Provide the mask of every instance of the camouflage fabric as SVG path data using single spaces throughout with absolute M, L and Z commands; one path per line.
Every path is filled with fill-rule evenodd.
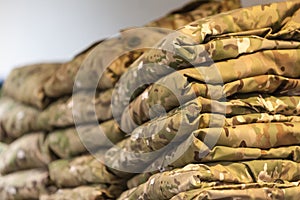
M 296 183 L 282 184 L 245 184 L 222 186 L 217 186 L 209 188 L 197 189 L 186 192 L 183 192 L 170 199 L 173 200 L 188 200 L 195 199 L 199 200 L 204 199 L 263 199 L 273 199 L 284 200 L 288 199 L 290 200 L 294 200 L 298 199 L 299 189 L 299 182 L 294 182 Z
M 233 184 L 266 183 L 285 183 L 291 187 L 294 184 L 289 184 L 289 182 L 294 182 L 298 181 L 299 173 L 299 163 L 286 160 L 257 160 L 253 161 L 232 163 L 216 163 L 204 165 L 205 164 L 191 164 L 184 167 L 183 168 L 156 174 L 150 177 L 147 182 L 137 187 L 126 192 L 118 199 L 169 199 L 181 192 L 192 190 L 198 188 L 200 189 L 224 184 Z
M 0 199 L 19 200 L 19 199 L 30 200 L 39 199 L 40 195 L 55 191 L 56 187 L 50 186 L 48 171 L 43 169 L 33 169 L 35 170 L 22 171 L 7 175 L 0 178 Z
M 127 132 L 131 132 L 133 129 L 147 121 L 152 117 L 153 118 L 160 114 L 159 110 L 155 110 L 155 105 L 159 104 L 161 106 L 159 109 L 163 109 L 167 111 L 177 107 L 182 104 L 199 96 L 212 99 L 220 99 L 231 96 L 237 93 L 251 93 L 255 92 L 266 93 L 277 95 L 299 95 L 299 79 L 294 79 L 276 75 L 263 75 L 246 78 L 226 83 L 223 85 L 213 85 L 205 84 L 194 81 L 187 81 L 190 78 L 188 74 L 193 74 L 194 78 L 198 72 L 192 73 L 198 69 L 191 70 L 195 68 L 191 68 L 186 70 L 183 70 L 163 78 L 156 84 L 152 85 L 148 88 L 139 96 L 131 102 L 123 112 L 120 125 L 121 129 Z M 182 71 L 188 71 L 186 73 Z
M 55 161 L 49 165 L 49 171 L 51 179 L 57 186 L 62 187 L 75 187 L 89 184 L 106 183 L 124 185 L 124 180 L 121 179 L 116 175 L 112 173 L 107 169 L 105 165 L 104 165 L 92 156 L 88 154 L 87 156 L 83 156 L 70 160 L 61 160 Z
M 77 200 L 103 200 L 114 199 L 120 194 L 122 190 L 117 186 L 108 186 L 103 184 L 97 185 L 86 186 L 82 186 L 72 189 L 59 189 L 56 193 L 49 195 L 42 195 L 39 200 L 70 200 L 68 199 Z
M 51 102 L 51 98 L 50 98 L 45 95 L 44 88 L 45 83 L 55 72 L 59 68 L 60 64 L 51 63 L 49 64 L 41 64 L 31 65 L 19 68 L 13 69 L 5 81 L 3 87 L 3 94 L 11 97 L 17 100 L 22 102 L 36 107 L 40 109 L 44 108 Z
M 134 35 L 126 31 L 121 32 L 120 36 L 100 43 L 104 46 L 98 49 L 92 46 L 77 56 L 71 61 L 62 65 L 42 86 L 47 97 L 61 97 L 38 114 L 34 127 L 42 128 L 50 134 L 36 133 L 26 135 L 12 143 L 0 156 L 0 171 L 3 167 L 3 174 L 23 169 L 48 166 L 49 172 L 42 170 L 43 176 L 25 170 L 24 175 L 33 177 L 19 177 L 15 174 L 0 177 L 0 199 L 105 199 L 222 199 L 298 199 L 300 170 L 300 117 L 299 72 L 300 40 L 299 33 L 300 1 L 296 0 L 236 10 L 201 19 L 204 15 L 209 15 L 235 7 L 235 0 L 213 2 L 195 2 L 152 23 L 156 26 L 164 27 L 181 25 L 199 18 L 194 22 L 178 30 L 186 36 L 177 33 L 171 34 L 155 46 L 156 50 L 147 50 L 129 51 L 136 47 L 150 45 L 168 33 L 151 30 Z M 96 96 L 90 91 L 80 91 L 92 87 L 86 80 L 96 80 L 103 67 L 107 65 L 108 57 L 125 49 L 129 52 L 111 63 L 98 84 Z M 82 64 L 80 82 L 76 82 L 74 96 L 63 96 L 71 93 L 75 77 Z M 81 155 L 87 153 L 85 145 L 93 150 L 94 155 Z M 110 139 L 115 145 L 106 152 Z M 40 135 L 27 141 L 25 146 L 25 138 L 34 135 Z M 99 130 L 103 131 L 107 138 L 99 136 Z M 148 34 L 153 41 L 145 39 Z M 112 120 L 113 114 L 117 117 L 116 121 Z M 28 193 L 34 185 L 33 193 Z M 52 161 L 58 157 L 64 159 Z M 56 187 L 63 188 L 56 192 Z M 40 177 L 44 178 L 40 185 Z M 119 79 L 117 86 L 113 88 Z
M 280 48 L 289 49 L 299 48 L 299 36 L 297 31 L 300 25 L 296 20 L 300 13 L 298 11 L 300 4 L 298 1 L 288 1 L 275 4 L 239 9 L 197 20 L 188 25 L 179 29 L 179 33 L 170 35 L 163 41 L 156 46 L 155 49 L 145 53 L 139 60 L 139 62 L 135 62 L 130 68 L 122 77 L 116 86 L 113 101 L 116 116 L 120 117 L 127 105 L 127 102 L 133 99 L 142 92 L 146 85 L 156 82 L 159 79 L 176 70 L 189 67 L 194 64 L 198 65 L 208 65 L 206 64 L 213 61 L 226 60 L 237 57 L 240 55 L 252 53 L 259 50 Z M 222 39 L 234 40 L 223 44 Z M 251 38 L 257 37 L 262 37 L 261 39 L 257 39 L 252 42 Z M 278 40 L 288 40 L 282 43 L 277 43 Z M 208 51 L 205 43 L 209 46 Z M 139 87 L 138 91 L 136 87 Z
M 7 149 L 8 145 L 0 142 L 0 154 Z
M 112 118 L 111 108 L 110 105 L 112 90 L 106 90 L 106 91 L 94 94 L 93 92 L 85 91 L 80 92 L 75 94 L 69 98 L 62 98 L 52 104 L 40 114 L 37 122 L 40 127 L 46 127 L 43 129 L 50 130 L 56 127 L 62 128 L 75 125 L 74 118 L 79 120 L 76 121 L 81 124 L 84 123 L 95 122 L 95 120 L 104 121 L 108 120 Z M 95 108 L 96 116 L 92 114 Z M 77 104 L 73 105 L 74 100 Z
M 48 163 L 49 163 L 55 158 L 51 154 L 49 150 L 48 145 L 45 141 L 45 137 L 46 137 L 44 133 L 35 133 L 33 134 L 29 134 L 22 137 L 11 143 L 5 151 L 0 154 L 0 173 L 5 174 L 16 171 L 27 169 L 46 167 Z
M 82 73 L 89 78 L 88 80 L 93 78 L 98 79 L 100 73 L 103 72 L 102 76 L 99 82 L 98 89 L 105 89 L 112 88 L 118 80 L 121 75 L 126 71 L 130 64 L 134 61 L 145 51 L 144 47 L 150 47 L 167 34 L 160 31 L 148 30 L 128 32 L 123 35 L 121 30 L 121 37 L 112 38 L 96 43 L 78 55 L 73 60 L 62 65 L 56 73 L 46 84 L 45 91 L 48 96 L 53 97 L 58 97 L 72 92 L 73 87 L 76 75 L 82 64 Z M 192 1 L 182 8 L 168 14 L 166 16 L 147 24 L 146 27 L 159 27 L 174 30 L 195 20 L 221 12 L 239 8 L 240 4 L 239 0 L 226 0 L 221 1 Z M 91 82 L 89 81 L 82 81 L 81 84 L 77 84 L 78 89 L 85 89 L 91 86 L 83 84 Z M 107 63 L 106 58 L 112 55 L 116 55 L 120 56 L 111 63 Z M 118 55 L 125 50 L 127 52 L 123 55 Z M 92 58 L 85 60 L 88 54 Z M 104 71 L 105 64 L 107 64 L 108 69 Z M 96 47 L 98 43 L 102 45 L 100 47 Z
M 45 94 L 50 97 L 60 97 L 67 94 L 71 94 L 73 89 L 74 81 L 75 78 L 79 68 L 84 60 L 89 54 L 93 49 L 96 46 L 102 42 L 103 41 L 99 41 L 89 47 L 77 55 L 70 61 L 62 64 L 58 69 L 54 75 L 50 77 L 50 78 L 45 84 L 44 91 L 45 89 Z
M 202 129 L 204 127 L 221 127 L 224 123 L 224 113 L 229 117 L 237 115 L 265 113 L 273 114 L 292 115 L 298 115 L 299 96 L 283 96 L 277 97 L 268 95 L 248 94 L 243 96 L 239 95 L 237 99 L 232 99 L 225 102 L 216 101 L 199 97 L 172 111 L 165 116 L 151 121 L 136 128 L 132 133 L 130 137 L 118 143 L 116 147 L 112 147 L 106 154 L 106 162 L 113 166 L 120 167 L 125 170 L 127 168 L 141 170 L 135 163 L 143 163 L 150 160 L 155 159 L 155 157 L 136 154 L 127 154 L 127 151 L 132 152 L 137 152 L 141 153 L 157 151 L 169 144 L 172 141 L 175 145 L 182 142 L 194 131 L 199 129 L 199 133 L 194 136 L 200 139 L 205 138 L 207 133 L 212 134 L 207 137 L 218 138 L 221 131 L 225 138 L 220 139 L 220 144 L 234 145 L 237 147 L 243 144 L 247 144 L 247 137 L 243 136 L 243 132 L 251 130 L 252 136 L 257 137 L 257 141 L 250 137 L 248 138 L 251 142 L 252 147 L 257 147 L 268 148 L 283 145 L 272 139 L 267 137 L 293 137 L 285 140 L 286 139 L 277 141 L 282 142 L 288 145 L 297 144 L 297 128 L 298 122 L 279 123 L 265 124 L 267 123 L 245 125 L 237 136 L 238 131 L 229 136 L 236 141 L 227 140 L 228 129 L 234 132 L 234 128 L 230 127 L 222 129 L 218 128 L 214 129 L 210 128 Z M 202 113 L 213 112 L 222 114 L 220 115 L 212 115 L 215 117 L 210 119 L 203 117 Z M 268 135 L 268 130 L 278 130 L 283 131 L 272 131 L 272 136 Z M 237 121 L 242 121 L 244 124 L 243 118 L 236 117 Z M 126 151 L 119 151 L 119 148 L 126 149 Z M 265 139 L 263 143 L 259 138 Z M 295 138 L 293 136 L 292 132 L 295 132 Z M 261 118 L 266 115 L 261 114 Z M 233 127 L 243 127 L 242 125 Z M 296 121 L 300 118 L 296 117 Z M 287 144 L 286 142 L 292 142 Z M 145 166 L 149 164 L 145 163 Z
M 60 158 L 64 158 L 64 159 L 73 157 L 86 152 L 88 151 L 82 143 L 83 141 L 85 145 L 88 145 L 90 149 L 96 150 L 104 147 L 108 144 L 107 140 L 113 143 L 116 143 L 122 140 L 126 135 L 119 130 L 117 123 L 113 120 L 111 120 L 100 124 L 99 126 L 89 125 L 78 126 L 77 128 L 71 128 L 54 131 L 47 136 L 47 140 L 49 144 L 49 148 Z M 106 139 L 102 136 L 100 130 L 108 137 Z M 81 134 L 79 138 L 77 130 L 79 130 Z
M 270 159 L 284 159 L 299 162 L 299 146 L 293 146 L 273 148 L 267 149 L 248 147 L 237 147 L 215 146 L 211 149 L 201 141 L 197 139 L 193 139 L 191 135 L 192 139 L 188 139 L 184 142 L 175 147 L 172 151 L 166 153 L 150 164 L 149 169 L 154 169 L 165 170 L 184 166 L 190 163 L 208 163 L 212 162 L 245 161 L 249 160 Z M 141 174 L 131 179 L 128 183 L 129 188 L 135 187 L 140 184 L 145 182 L 154 173 L 159 171 L 154 172 Z M 165 163 L 172 163 L 166 167 Z M 178 157 L 174 157 L 177 153 Z
M 145 26 L 154 27 L 160 27 L 164 28 L 173 29 L 175 30 L 179 28 L 184 26 L 192 21 L 199 19 L 219 13 L 224 12 L 235 9 L 240 8 L 240 1 L 238 0 L 230 0 L 228 1 L 192 1 L 186 5 L 184 7 L 174 11 L 164 17 L 149 23 Z
M 0 141 L 10 142 L 11 141 L 23 135 L 23 134 L 35 131 L 39 131 L 41 129 L 37 126 L 36 122 L 40 112 L 36 109 L 22 104 L 17 102 L 10 98 L 6 97 L 1 97 L 0 100 Z

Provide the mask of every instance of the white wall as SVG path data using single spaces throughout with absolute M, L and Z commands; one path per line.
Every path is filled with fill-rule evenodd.
M 189 1 L 185 0 L 0 0 L 0 79 L 6 76 L 12 68 L 31 63 L 47 61 L 61 61 L 69 59 L 75 54 L 95 41 L 117 33 L 119 29 L 134 26 L 142 25 L 151 20 L 163 15 L 170 10 L 179 7 Z M 264 2 L 270 2 L 270 0 L 256 1 L 242 0 L 246 4 L 256 4 Z

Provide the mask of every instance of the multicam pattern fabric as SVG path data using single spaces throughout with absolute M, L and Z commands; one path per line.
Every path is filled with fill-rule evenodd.
M 7 175 L 0 178 L 0 198 L 2 199 L 17 200 L 21 199 L 28 200 L 32 200 L 39 199 L 39 195 L 46 194 L 52 192 L 56 190 L 56 188 L 50 185 L 49 175 L 47 170 L 43 169 L 33 169 L 35 170 L 22 171 Z
M 176 29 L 192 21 L 206 16 L 240 7 L 239 1 L 235 0 L 228 1 L 191 2 L 184 7 L 173 12 L 162 18 L 147 24 L 148 29 L 138 32 L 134 32 L 129 29 L 121 32 L 120 36 L 96 43 L 85 50 L 66 63 L 38 64 L 15 69 L 6 80 L 3 91 L 6 97 L 1 98 L 0 107 L 1 114 L 0 121 L 1 128 L 0 137 L 1 141 L 12 142 L 9 146 L 1 144 L 1 174 L 11 173 L 0 178 L 0 193 L 1 199 L 39 199 L 70 199 L 115 199 L 125 188 L 126 182 L 132 175 L 121 171 L 115 174 L 107 167 L 91 156 L 72 157 L 87 153 L 86 144 L 95 149 L 107 146 L 107 141 L 117 143 L 127 136 L 119 128 L 117 123 L 112 119 L 111 102 L 112 89 L 121 76 L 134 61 L 138 59 L 147 48 L 153 46 L 156 42 L 169 33 L 169 29 Z M 83 79 L 99 78 L 96 75 L 103 71 L 101 79 L 97 86 L 100 91 L 94 96 L 90 91 L 79 91 L 70 97 L 79 68 Z M 77 82 L 75 86 L 77 90 L 91 88 L 89 84 Z M 107 57 L 124 52 L 126 52 L 111 63 L 107 63 Z M 46 170 L 38 169 L 26 171 L 14 172 L 34 168 L 45 167 L 49 164 L 50 178 Z M 78 188 L 62 189 L 56 192 L 50 185 L 61 187 L 76 187 Z M 98 137 L 98 129 L 102 130 L 104 137 Z M 164 30 L 152 29 L 148 27 L 157 27 L 168 28 Z M 96 109 L 96 116 L 93 115 L 94 105 Z M 53 161 L 58 158 L 69 159 Z M 105 66 L 109 66 L 107 70 L 103 72 Z M 99 121 L 100 125 L 92 124 Z M 76 131 L 81 131 L 80 137 Z M 78 125 L 77 129 L 72 127 Z
M 51 179 L 57 186 L 62 187 L 77 187 L 83 185 L 102 183 L 118 184 L 122 185 L 123 180 L 119 177 L 108 170 L 104 164 L 103 164 L 92 156 L 90 155 L 78 157 L 74 159 L 68 160 L 61 160 L 55 161 L 49 165 L 49 171 Z
M 276 184 L 242 184 L 222 186 L 218 186 L 207 188 L 192 190 L 187 192 L 183 192 L 170 199 L 173 200 L 185 200 L 198 199 L 196 200 L 210 199 L 214 200 L 219 199 L 272 199 L 285 200 L 287 199 L 294 200 L 298 199 L 299 189 L 299 181 L 294 183 Z
M 214 99 L 219 99 L 231 96 L 236 93 L 249 93 L 253 92 L 268 93 L 283 95 L 299 95 L 299 80 L 294 78 L 299 77 L 300 71 L 297 66 L 300 59 L 300 50 L 296 49 L 290 50 L 271 50 L 263 51 L 251 54 L 238 57 L 240 58 L 214 63 L 210 73 L 210 67 L 201 67 L 189 68 L 175 72 L 158 80 L 156 83 L 150 86 L 140 95 L 133 100 L 126 108 L 122 115 L 120 123 L 121 128 L 127 132 L 131 132 L 137 126 L 142 124 L 150 119 L 150 115 L 157 116 L 154 106 L 158 104 L 167 111 L 199 96 Z M 206 74 L 213 74 L 214 70 L 218 74 L 214 76 L 205 77 Z
M 51 98 L 47 97 L 44 91 L 44 87 L 45 83 L 55 72 L 59 68 L 60 64 L 52 63 L 47 64 L 38 64 L 14 69 L 9 75 L 5 81 L 2 90 L 3 94 L 11 97 L 17 100 L 36 107 L 40 109 L 44 108 L 51 102 Z
M 117 124 L 114 120 L 111 120 L 100 124 L 99 126 L 95 125 L 83 125 L 76 128 L 71 128 L 58 130 L 50 133 L 47 137 L 47 141 L 52 152 L 60 158 L 64 158 L 64 159 L 73 157 L 79 155 L 83 153 L 87 153 L 87 150 L 95 150 L 100 149 L 106 146 L 110 143 L 116 143 L 122 140 L 126 135 L 122 132 L 121 132 Z M 87 145 L 90 149 L 85 149 Z M 77 133 L 80 132 L 80 135 Z
M 271 184 L 280 183 L 286 183 L 286 187 L 296 186 L 291 182 L 296 182 L 298 179 L 298 175 L 299 163 L 286 160 L 256 160 L 258 161 L 238 162 L 231 163 L 227 162 L 210 164 L 206 165 L 202 164 L 191 164 L 179 169 L 157 174 L 151 176 L 147 182 L 139 186 L 124 193 L 119 199 L 169 199 L 181 192 L 197 189 L 197 188 L 201 189 L 208 188 L 220 185 L 237 184 L 247 184 L 254 183 L 263 184 L 267 183 Z
M 26 106 L 7 97 L 1 97 L 0 102 L 0 141 L 10 142 L 11 141 L 21 136 L 26 133 L 31 132 L 37 131 L 41 130 L 36 123 L 38 117 L 40 113 L 38 110 L 32 107 Z
M 111 119 L 112 117 L 110 102 L 112 90 L 108 90 L 103 92 L 102 92 L 95 95 L 91 92 L 86 91 L 75 93 L 72 97 L 68 98 L 62 98 L 52 104 L 40 114 L 37 123 L 41 126 L 45 127 L 44 129 L 51 129 L 59 127 L 61 128 L 75 125 L 74 118 L 75 118 L 78 124 L 93 122 L 98 119 L 100 121 L 105 121 Z M 96 117 L 92 114 L 95 109 Z M 73 103 L 76 102 L 76 105 Z
M 252 145 L 260 145 L 251 147 L 272 148 L 276 144 L 277 140 L 274 141 L 272 138 L 283 138 L 287 136 L 293 137 L 293 132 L 296 138 L 284 140 L 278 139 L 279 142 L 289 141 L 298 144 L 297 137 L 297 128 L 299 117 L 292 118 L 297 122 L 261 124 L 257 123 L 224 128 L 221 128 L 226 121 L 231 121 L 232 119 L 224 120 L 224 115 L 231 116 L 242 123 L 246 123 L 242 116 L 235 115 L 256 114 L 257 118 L 252 120 L 252 122 L 260 121 L 265 122 L 273 121 L 274 117 L 267 114 L 298 115 L 300 98 L 299 96 L 283 96 L 277 97 L 268 95 L 252 94 L 246 94 L 244 95 L 239 95 L 237 99 L 233 99 L 223 102 L 199 97 L 172 111 L 165 116 L 149 122 L 138 127 L 132 132 L 130 137 L 122 141 L 108 151 L 106 157 L 106 162 L 111 164 L 111 166 L 117 166 L 123 169 L 128 168 L 135 169 L 137 163 L 145 163 L 146 167 L 153 158 L 145 157 L 144 154 L 128 154 L 127 151 L 132 152 L 145 153 L 159 150 L 172 142 L 174 147 L 185 140 L 193 131 L 198 137 L 204 141 L 206 134 L 214 142 L 221 141 L 225 142 L 227 141 L 229 145 L 234 144 L 236 148 L 241 144 L 247 145 L 247 137 L 242 135 L 245 131 L 250 132 L 252 136 L 248 138 Z M 219 113 L 219 115 L 206 116 L 208 112 Z M 273 135 L 269 138 L 268 130 L 272 130 Z M 237 127 L 244 127 L 240 132 Z M 221 133 L 224 135 L 224 138 L 219 138 Z M 265 116 L 270 119 L 261 120 Z M 120 151 L 119 148 L 126 149 L 126 151 Z M 231 131 L 237 131 L 230 136 Z M 239 139 L 232 143 L 234 138 Z M 291 144 L 277 144 L 280 145 L 293 145 Z M 199 133 L 194 131 L 199 129 Z M 260 139 L 265 139 L 263 143 Z M 258 113 L 267 113 L 261 115 Z M 252 137 L 256 136 L 257 140 Z M 279 131 L 274 131 L 278 128 Z M 212 127 L 216 127 L 214 130 Z
M 297 199 L 298 181 L 297 175 L 290 179 L 287 174 L 298 171 L 299 155 L 297 136 L 299 93 L 297 89 L 299 73 L 298 67 L 299 57 L 298 14 L 299 0 L 238 10 L 197 21 L 179 30 L 187 37 L 174 37 L 161 43 L 157 49 L 145 53 L 121 78 L 114 91 L 113 107 L 115 116 L 119 116 L 119 120 L 122 130 L 131 134 L 130 138 L 124 140 L 117 146 L 137 154 L 124 154 L 116 149 L 111 149 L 106 156 L 113 166 L 135 168 L 134 163 L 144 163 L 145 171 L 156 169 L 158 170 L 136 176 L 127 183 L 130 189 L 118 199 L 183 199 L 272 199 Z M 182 137 L 172 145 L 170 149 L 157 158 L 144 158 L 147 152 L 158 151 L 170 143 L 178 135 Z M 227 173 L 225 169 L 242 161 L 247 161 L 246 169 L 235 169 L 238 176 L 234 176 L 234 169 Z M 202 163 L 203 171 L 196 170 L 199 174 L 193 175 L 188 163 Z M 185 167 L 179 170 L 188 169 L 180 180 L 175 171 L 157 172 L 180 167 Z M 216 161 L 222 169 L 215 180 L 212 175 L 219 170 L 209 171 Z M 239 181 L 250 175 L 252 180 L 248 182 Z M 225 175 L 232 176 L 230 180 L 226 180 Z M 289 168 L 280 172 L 283 166 Z M 159 177 L 163 174 L 167 174 L 164 178 Z M 287 175 L 284 179 L 281 174 Z
M 44 141 L 46 137 L 44 133 L 37 133 L 33 134 L 29 134 L 22 137 L 18 139 L 11 143 L 7 149 L 0 154 L 0 174 L 7 174 L 16 171 L 27 169 L 40 168 L 45 167 L 55 158 L 51 154 L 47 142 Z
M 176 153 L 183 149 L 187 149 L 183 145 L 189 145 L 189 149 L 184 153 L 174 162 L 172 162 L 172 166 L 169 166 L 169 170 L 175 167 L 184 166 L 190 163 L 200 163 L 223 162 L 234 162 L 251 160 L 268 159 L 282 159 L 291 160 L 298 163 L 300 162 L 300 147 L 296 145 L 297 146 L 282 147 L 266 149 L 257 148 L 249 147 L 237 147 L 216 146 L 211 149 L 202 142 L 198 140 L 194 140 L 192 144 L 190 143 L 184 143 L 178 146 L 176 150 L 172 152 Z M 151 176 L 159 171 L 154 172 L 150 172 L 137 175 L 128 181 L 127 184 L 128 188 L 132 188 L 136 187 L 141 184 L 145 183 Z M 161 165 L 164 162 L 168 162 L 168 160 L 172 159 L 172 155 L 166 154 L 159 158 L 151 164 L 151 168 L 163 169 Z M 168 170 L 165 166 L 163 170 Z
M 151 84 L 175 70 L 189 67 L 194 64 L 200 65 L 204 65 L 209 62 L 234 58 L 240 55 L 252 53 L 258 50 L 280 48 L 281 44 L 276 42 L 276 40 L 288 40 L 283 42 L 283 48 L 293 49 L 299 47 L 299 42 L 298 30 L 300 25 L 297 20 L 299 14 L 298 10 L 300 6 L 299 1 L 289 1 L 275 4 L 240 9 L 198 20 L 180 29 L 179 33 L 172 35 L 162 42 L 154 49 L 144 54 L 138 62 L 134 63 L 126 73 L 122 76 L 115 89 L 115 94 L 113 97 L 113 105 L 115 112 L 115 116 L 120 117 L 127 105 L 127 102 L 133 99 L 145 89 L 145 84 Z M 221 40 L 220 45 L 211 44 L 211 51 L 206 51 L 205 44 L 215 40 Z M 230 37 L 245 38 L 241 40 L 237 39 L 232 43 L 223 44 L 222 40 Z M 250 39 L 256 36 L 266 38 L 251 43 Z M 271 45 L 264 45 L 264 40 Z M 274 42 L 268 42 L 268 40 L 274 40 Z M 137 86 L 142 89 L 136 90 Z M 292 44 L 296 42 L 296 47 Z M 286 46 L 290 42 L 290 47 Z M 287 67 L 283 63 L 282 67 Z M 215 58 L 209 54 L 215 55 Z
M 7 149 L 8 145 L 4 143 L 1 143 L 0 141 L 0 154 L 5 150 Z
M 205 3 L 196 2 L 146 26 L 176 27 L 197 19 L 192 23 L 178 30 L 186 36 L 174 34 L 159 43 L 156 50 L 150 50 L 141 56 L 144 50 L 130 52 L 111 63 L 97 86 L 101 90 L 96 93 L 96 97 L 89 95 L 89 91 L 78 91 L 71 97 L 62 95 L 71 93 L 76 74 L 84 59 L 82 68 L 85 72 L 83 78 L 94 79 L 105 64 L 107 56 L 123 49 L 129 50 L 140 45 L 149 45 L 167 33 L 161 32 L 146 32 L 152 36 L 153 41 L 144 40 L 145 32 L 134 37 L 126 31 L 122 32 L 120 37 L 108 40 L 108 45 L 97 50 L 92 46 L 69 62 L 61 65 L 43 86 L 43 92 L 49 100 L 39 108 L 49 104 L 50 97 L 60 98 L 42 111 L 38 111 L 36 125 L 19 125 L 25 129 L 18 129 L 3 123 L 7 118 L 0 119 L 2 129 L 16 131 L 10 137 L 14 139 L 41 126 L 41 131 L 51 131 L 47 136 L 43 133 L 29 134 L 13 142 L 0 156 L 4 161 L 0 164 L 3 174 L 18 170 L 49 165 L 50 182 L 47 170 L 37 170 L 18 172 L 0 177 L 0 197 L 4 199 L 59 199 L 196 199 L 298 199 L 300 151 L 299 144 L 300 125 L 299 64 L 299 17 L 300 1 L 291 1 L 236 10 L 202 19 L 198 18 L 235 7 L 235 0 Z M 97 149 L 102 162 L 90 155 L 80 155 L 88 152 L 84 145 Z M 118 145 L 108 150 L 105 154 L 101 153 L 108 144 L 108 139 Z M 78 90 L 89 88 L 88 82 L 75 85 Z M 102 140 L 97 137 L 98 129 L 102 129 L 107 138 Z M 19 101 L 35 106 L 36 99 L 28 102 L 10 95 Z M 86 59 L 93 51 L 100 56 L 93 60 Z M 14 120 L 18 113 L 15 110 L 9 119 Z M 96 117 L 92 111 L 91 103 L 96 106 Z M 116 121 L 110 120 L 115 113 L 120 126 Z M 81 125 L 76 129 L 82 133 L 77 134 L 74 124 Z M 124 43 L 117 43 L 120 38 L 126 39 Z M 101 125 L 92 125 L 96 121 L 101 121 Z M 121 79 L 114 91 L 112 87 Z M 24 160 L 14 159 L 26 155 Z M 126 188 L 126 182 L 129 190 L 120 195 Z M 152 157 L 148 153 L 159 152 Z M 56 187 L 63 188 L 55 193 Z M 55 157 L 64 159 L 54 161 Z M 132 172 L 141 172 L 138 176 Z M 80 103 L 75 105 L 74 100 Z M 114 46 L 108 50 L 108 46 Z
M 48 195 L 44 195 L 40 197 L 40 200 L 66 200 L 70 199 L 75 200 L 105 200 L 114 199 L 119 195 L 122 190 L 123 189 L 116 186 L 109 186 L 102 184 L 98 185 L 86 186 L 82 186 L 72 189 L 62 189 L 58 190 L 55 194 Z
M 165 28 L 165 33 L 161 30 L 151 29 L 144 29 L 137 31 L 129 31 L 121 32 L 121 37 L 112 38 L 96 43 L 78 55 L 71 61 L 62 65 L 53 77 L 46 83 L 45 90 L 46 94 L 52 97 L 58 97 L 72 92 L 74 84 L 79 68 L 81 68 L 80 72 L 84 77 L 79 80 L 87 80 L 83 81 L 77 82 L 76 87 L 79 89 L 84 89 L 92 87 L 89 83 L 93 83 L 98 82 L 98 78 L 102 75 L 99 82 L 98 88 L 102 90 L 112 88 L 121 76 L 127 69 L 147 48 L 152 46 L 165 36 L 171 30 L 175 30 L 195 20 L 218 13 L 241 7 L 239 0 L 224 0 L 222 1 L 209 1 L 211 2 L 192 1 L 182 8 L 175 11 L 155 21 L 146 24 L 146 27 L 156 27 Z M 112 55 L 118 56 L 109 63 L 106 59 L 112 57 Z M 95 81 L 90 81 L 91 79 L 95 79 Z M 124 55 L 119 55 L 125 53 Z

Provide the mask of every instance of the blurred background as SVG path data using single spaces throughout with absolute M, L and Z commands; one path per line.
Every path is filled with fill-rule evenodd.
M 0 81 L 5 78 L 12 68 L 32 63 L 50 61 L 65 61 L 70 59 L 76 54 L 91 44 L 103 38 L 117 34 L 120 29 L 128 27 L 139 26 L 159 17 L 174 9 L 183 5 L 189 1 L 187 0 L 89 0 L 0 0 Z M 243 7 L 248 6 L 278 1 L 283 0 L 242 0 Z

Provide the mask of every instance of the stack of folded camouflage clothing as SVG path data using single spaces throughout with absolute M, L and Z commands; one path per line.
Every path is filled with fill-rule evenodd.
M 121 170 L 144 172 L 133 177 L 127 183 L 129 190 L 123 193 L 118 199 L 173 199 L 299 199 L 300 183 L 300 84 L 300 1 L 296 0 L 235 10 L 198 20 L 180 29 L 178 35 L 170 35 L 153 50 L 147 52 L 123 74 L 116 86 L 112 104 L 114 114 L 120 125 L 120 129 L 132 135 L 107 151 L 104 160 L 114 171 Z
M 143 59 L 142 54 L 155 44 L 169 33 L 168 29 L 176 29 L 195 20 L 221 12 L 239 8 L 240 4 L 237 0 L 222 1 L 192 2 L 183 8 L 173 12 L 162 18 L 146 25 L 146 27 L 161 27 L 167 29 L 145 29 L 141 31 L 123 31 L 120 36 L 96 43 L 66 63 L 60 63 L 38 64 L 15 69 L 10 74 L 4 83 L 0 100 L 0 162 L 0 199 L 89 199 L 115 199 L 124 191 L 128 189 L 126 182 L 135 174 L 118 171 L 102 163 L 88 152 L 85 146 L 88 141 L 90 147 L 105 160 L 104 152 L 107 147 L 107 140 L 99 140 L 98 133 L 100 128 L 112 144 L 128 142 L 127 135 L 120 129 L 118 121 L 114 120 L 111 102 L 114 87 L 120 76 L 130 68 L 135 69 L 133 62 L 138 59 Z M 98 75 L 103 74 L 96 88 L 96 94 L 92 91 L 88 81 L 76 82 L 76 78 L 81 70 L 82 80 L 98 79 Z M 112 55 L 122 54 L 112 62 L 108 64 L 106 58 Z M 147 119 L 141 118 L 141 128 Z M 95 121 L 94 111 L 96 116 L 97 125 L 90 123 Z M 72 93 L 74 85 L 77 91 Z

